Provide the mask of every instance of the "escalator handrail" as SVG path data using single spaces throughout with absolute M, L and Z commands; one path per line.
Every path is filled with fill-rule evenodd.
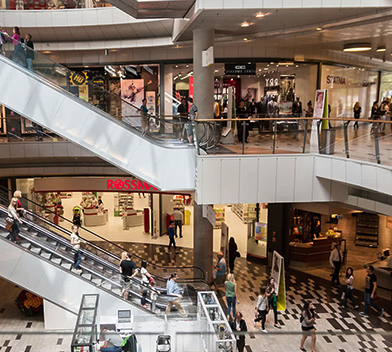
M 196 269 L 200 271 L 205 279 L 205 274 L 203 270 L 199 267 L 195 266 L 162 266 L 154 263 L 150 263 L 146 261 L 148 265 L 154 268 L 160 268 L 174 271 L 176 269 Z M 74 224 L 70 220 L 60 215 L 27 198 L 22 196 L 21 198 L 26 201 L 31 203 L 47 212 L 51 213 L 56 216 L 71 224 Z M 80 226 L 80 228 L 92 235 L 116 247 L 122 251 L 128 252 L 127 250 L 115 243 L 110 241 L 86 228 Z M 94 244 L 82 237 L 81 238 L 90 244 L 95 248 L 96 247 L 106 254 L 111 256 L 111 257 L 120 261 L 121 259 L 114 254 Z M 63 231 L 69 234 L 70 232 L 61 226 L 55 224 L 46 219 L 32 211 L 32 214 L 42 220 L 51 223 L 53 226 L 58 227 Z M 4 186 L 0 185 L 0 191 L 2 190 L 8 194 L 9 194 L 13 194 L 13 192 Z M 133 256 L 141 260 L 146 260 L 141 257 L 133 253 L 132 254 Z M 7 200 L 8 196 L 7 194 Z

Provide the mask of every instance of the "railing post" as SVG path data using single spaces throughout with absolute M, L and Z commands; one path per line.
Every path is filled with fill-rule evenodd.
M 277 122 L 275 119 L 273 122 L 273 129 L 274 133 L 273 142 L 272 153 L 275 154 L 276 145 L 277 129 Z
M 381 163 L 380 155 L 379 142 L 378 125 L 378 123 L 376 127 L 374 130 L 374 135 L 375 149 L 375 153 L 376 159 L 378 164 L 382 164 Z
M 318 150 L 320 154 L 321 152 L 321 135 L 320 137 L 321 133 L 319 132 L 321 132 L 320 128 L 322 121 L 323 120 L 319 120 L 318 122 L 317 120 L 317 134 L 318 146 Z
M 308 120 L 305 120 L 304 136 L 302 150 L 303 150 L 302 153 L 305 153 L 306 147 L 307 132 L 308 126 Z
M 242 133 L 243 131 L 242 136 L 242 154 L 244 154 L 245 144 L 245 140 L 246 130 L 245 132 L 246 125 L 246 121 L 242 121 L 243 130 Z
M 343 124 L 344 130 L 344 134 L 345 150 L 346 158 L 350 158 L 349 152 L 349 148 L 348 133 L 348 128 L 349 122 L 344 122 Z
M 197 124 L 195 120 L 195 122 L 190 121 L 189 123 L 190 125 L 189 127 L 193 126 L 194 140 L 196 147 L 197 155 L 200 155 L 200 151 L 198 138 L 197 131 L 198 124 Z

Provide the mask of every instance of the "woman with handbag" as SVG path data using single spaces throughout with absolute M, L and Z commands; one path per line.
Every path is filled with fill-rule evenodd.
M 14 197 L 13 199 L 12 197 L 10 204 L 8 208 L 8 214 L 7 223 L 12 223 L 12 226 L 9 227 L 11 240 L 13 242 L 20 239 L 18 237 L 20 231 L 19 224 L 23 223 L 20 219 L 16 209 L 17 209 L 18 199 Z
M 234 269 L 234 263 L 236 258 L 240 256 L 237 245 L 233 237 L 230 237 L 229 244 L 229 265 L 230 273 L 233 273 Z
M 277 308 L 277 304 L 278 298 L 277 300 L 276 286 L 275 279 L 271 277 L 268 282 L 267 290 L 266 294 L 268 298 L 269 306 L 271 312 L 271 309 L 274 313 L 274 327 L 278 329 L 282 329 L 278 321 L 277 314 L 278 316 Z
M 346 285 L 344 295 L 343 309 L 347 308 L 347 300 L 350 299 L 354 308 L 354 309 L 358 309 L 359 307 L 356 303 L 353 297 L 353 293 L 352 293 L 354 285 L 354 279 L 353 270 L 350 266 L 346 271 Z

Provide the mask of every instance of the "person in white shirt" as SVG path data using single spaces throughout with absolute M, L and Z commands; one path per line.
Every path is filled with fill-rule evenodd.
M 177 208 L 175 208 L 174 211 L 174 217 L 175 233 L 175 237 L 179 237 L 177 235 L 177 227 L 179 227 L 179 234 L 180 238 L 183 238 L 182 233 L 183 215 L 183 213 Z
M 80 239 L 78 232 L 78 226 L 73 224 L 72 229 L 72 233 L 70 238 L 71 242 L 71 246 L 72 245 L 75 252 L 74 257 L 74 263 L 71 270 L 77 274 L 81 274 L 83 272 L 82 271 L 79 267 L 82 258 L 81 257 L 80 244 L 81 242 L 86 243 L 86 242 Z
M 331 284 L 335 283 L 336 280 L 337 285 L 340 286 L 339 277 L 342 259 L 342 254 L 340 248 L 340 244 L 338 243 L 333 243 L 333 245 L 329 260 L 330 264 L 334 268 L 334 272 L 331 280 Z
M 259 297 L 258 295 L 258 300 L 255 309 L 255 313 L 256 319 L 254 319 L 254 326 L 256 326 L 256 323 L 260 321 L 261 319 L 262 327 L 262 332 L 267 333 L 267 331 L 265 328 L 266 316 L 268 312 L 269 308 L 268 307 L 268 298 L 266 294 L 266 287 L 261 287 Z
M 12 242 L 14 242 L 18 239 L 18 235 L 20 231 L 19 224 L 23 223 L 22 222 L 17 212 L 18 199 L 14 197 L 15 198 L 12 198 L 8 208 L 8 217 L 12 222 L 12 227 L 10 233 L 10 238 Z

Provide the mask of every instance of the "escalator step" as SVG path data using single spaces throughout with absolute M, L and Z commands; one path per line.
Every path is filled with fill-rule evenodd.
M 92 276 L 92 275 L 88 273 L 84 273 L 83 275 L 82 273 L 82 277 L 88 279 L 86 280 L 91 280 Z
M 0 234 L 2 237 L 7 238 L 9 235 L 9 233 L 5 231 L 1 231 Z
M 112 289 L 112 285 L 108 283 L 106 283 L 102 285 L 102 287 L 108 290 L 111 290 Z
M 98 278 L 93 278 L 95 279 L 91 279 L 91 280 L 94 284 L 99 285 L 102 283 L 102 279 Z
M 31 247 L 31 243 L 29 242 L 24 242 L 20 244 L 23 248 L 28 249 L 32 248 Z
M 121 293 L 121 289 L 116 287 L 117 288 L 112 288 L 112 292 L 118 295 L 122 294 Z
M 46 259 L 50 260 L 52 254 L 47 252 L 43 252 L 39 255 L 45 258 Z
M 71 263 L 70 263 L 65 262 L 61 263 L 61 266 L 66 269 L 69 270 L 70 270 L 72 265 Z
M 61 263 L 62 259 L 57 257 L 52 257 L 51 260 L 53 262 L 57 264 L 57 265 L 61 265 Z
M 61 245 L 57 248 L 62 250 L 65 251 L 66 251 L 67 247 L 63 245 Z
M 40 254 L 42 250 L 41 248 L 37 247 L 33 247 L 29 249 L 31 250 L 29 251 L 31 251 L 36 254 Z

